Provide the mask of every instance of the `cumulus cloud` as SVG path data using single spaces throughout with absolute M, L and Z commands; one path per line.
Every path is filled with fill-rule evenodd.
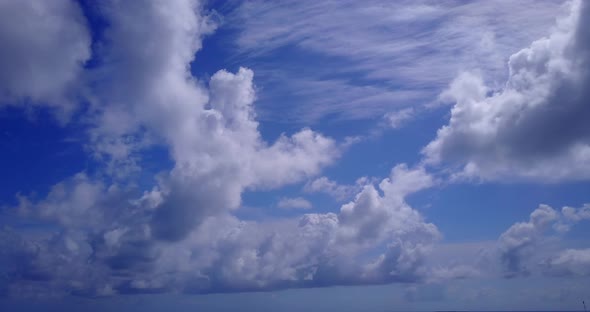
M 256 98 L 253 71 L 244 67 L 232 73 L 221 69 L 206 82 L 192 76 L 190 67 L 204 37 L 217 27 L 204 13 L 200 2 L 185 0 L 173 1 L 110 1 L 99 4 L 99 12 L 108 23 L 97 53 L 98 65 L 84 73 L 93 83 L 86 86 L 91 99 L 83 118 L 89 140 L 86 147 L 102 166 L 95 175 L 79 173 L 53 186 L 45 197 L 18 195 L 19 204 L 14 210 L 23 218 L 42 222 L 46 226 L 33 236 L 26 231 L 3 231 L 0 236 L 1 273 L 0 292 L 16 296 L 72 295 L 102 296 L 120 293 L 184 292 L 195 293 L 264 290 L 295 287 L 382 283 L 420 280 L 423 276 L 423 259 L 432 244 L 440 238 L 439 230 L 405 202 L 405 196 L 433 185 L 433 178 L 423 169 L 399 165 L 377 186 L 367 182 L 355 191 L 356 196 L 336 213 L 306 214 L 297 218 L 264 222 L 238 220 L 231 212 L 241 206 L 242 194 L 250 190 L 267 190 L 313 178 L 340 155 L 341 146 L 331 139 L 306 128 L 292 134 L 283 134 L 272 143 L 261 138 L 253 105 Z M 171 165 L 154 177 L 140 180 L 132 173 L 141 169 L 143 152 L 152 147 L 161 147 L 168 151 Z M 296 198 L 298 206 L 308 204 Z
M 153 145 L 167 147 L 174 168 L 160 176 L 156 191 L 163 198 L 151 223 L 155 236 L 168 240 L 180 240 L 205 217 L 239 208 L 243 191 L 251 189 L 272 189 L 313 176 L 339 156 L 339 147 L 333 140 L 306 128 L 291 135 L 282 135 L 272 144 L 265 142 L 260 135 L 253 105 L 255 95 L 252 70 L 240 68 L 236 74 L 221 70 L 213 75 L 206 85 L 192 77 L 189 67 L 200 47 L 202 38 L 214 30 L 215 26 L 202 12 L 202 6 L 196 1 L 176 1 L 170 2 L 116 2 L 103 4 L 103 10 L 110 22 L 101 56 L 105 65 L 92 74 L 103 78 L 94 85 L 96 102 L 100 104 L 93 112 L 89 148 L 108 162 L 112 172 L 120 173 L 140 169 L 142 150 Z
M 577 222 L 583 220 L 590 220 L 590 204 L 585 204 L 584 206 L 580 208 L 576 208 L 567 206 L 562 208 L 562 213 L 567 221 L 572 222 Z
M 505 180 L 509 178 L 549 182 L 586 179 L 590 176 L 590 129 L 586 121 L 590 118 L 590 110 L 587 101 L 590 82 L 589 64 L 590 60 L 589 38 L 590 5 L 584 1 L 572 2 L 570 15 L 559 20 L 549 36 L 538 40 L 511 56 L 508 63 L 509 75 L 506 85 L 496 90 L 487 86 L 478 74 L 466 73 L 458 77 L 441 97 L 455 103 L 452 109 L 449 124 L 438 130 L 436 139 L 426 146 L 423 151 L 429 164 L 448 164 L 458 171 L 455 177 Z
M 310 202 L 304 198 L 300 197 L 296 197 L 294 198 L 282 198 L 278 201 L 277 206 L 278 208 L 285 209 L 310 209 L 313 207 L 311 203 L 312 202 Z
M 55 186 L 46 198 L 38 201 L 21 198 L 20 209 L 22 214 L 52 222 L 62 229 L 39 237 L 26 237 L 10 231 L 2 232 L 0 262 L 12 264 L 2 268 L 8 278 L 3 286 L 11 295 L 31 295 L 26 291 L 34 289 L 33 294 L 72 294 L 95 296 L 119 293 L 136 293 L 176 291 L 192 293 L 267 290 L 293 287 L 387 283 L 399 281 L 413 282 L 425 279 L 424 258 L 430 248 L 441 236 L 433 224 L 425 222 L 422 216 L 404 201 L 405 196 L 431 186 L 431 178 L 421 169 L 412 169 L 399 164 L 378 186 L 366 185 L 352 201 L 342 206 L 338 213 L 308 214 L 296 218 L 262 222 L 240 220 L 226 213 L 207 217 L 180 241 L 161 240 L 153 225 L 153 217 L 158 216 L 162 198 L 153 192 L 142 193 L 114 185 L 108 187 L 91 181 L 83 174 Z
M 546 272 L 579 272 L 579 267 L 584 265 L 584 251 L 558 251 L 558 256 L 554 255 L 556 251 L 543 250 L 542 245 L 549 242 L 548 237 L 551 233 L 555 236 L 568 231 L 573 224 L 582 220 L 579 216 L 586 216 L 588 206 L 587 204 L 580 208 L 564 207 L 560 212 L 547 205 L 541 205 L 531 213 L 528 221 L 516 223 L 503 233 L 500 237 L 497 244 L 499 255 L 501 260 L 503 275 L 508 278 L 530 275 L 533 270 L 539 270 L 539 263 L 545 263 Z
M 393 201 L 397 199 L 398 202 L 402 202 L 404 197 L 407 195 L 432 186 L 436 183 L 435 179 L 421 166 L 410 170 L 406 164 L 401 164 L 394 167 L 390 174 L 390 178 L 383 180 L 379 185 L 381 190 L 390 194 L 389 199 Z M 325 177 L 320 177 L 305 184 L 304 191 L 310 193 L 325 193 L 331 196 L 338 201 L 344 201 L 353 197 L 357 194 L 362 193 L 373 184 L 367 177 L 358 178 L 355 185 L 343 185 L 336 182 Z
M 64 0 L 50 1 L 11 0 L 0 3 L 0 44 L 2 48 L 2 57 L 0 57 L 0 105 L 45 105 L 56 108 L 59 117 L 64 121 L 75 107 L 73 86 L 76 86 L 85 62 L 90 58 L 91 52 L 90 46 L 91 40 L 82 11 L 74 1 Z
M 354 197 L 354 195 L 360 191 L 362 187 L 368 183 L 368 179 L 365 177 L 359 178 L 354 185 L 348 185 L 340 184 L 324 176 L 323 176 L 307 182 L 303 187 L 303 191 L 309 193 L 324 193 L 330 196 L 336 200 L 342 202 L 349 200 Z
M 501 258 L 505 273 L 504 277 L 514 277 L 520 275 L 529 275 L 530 271 L 524 259 L 528 257 L 534 252 L 537 245 L 541 240 L 545 231 L 548 229 L 550 224 L 558 219 L 558 213 L 550 207 L 546 205 L 540 205 L 536 210 L 531 213 L 529 221 L 517 223 L 513 225 L 505 232 L 501 235 L 498 242 L 500 251 Z
M 590 249 L 568 249 L 561 252 L 556 256 L 549 259 L 545 262 L 547 273 L 559 276 L 590 276 Z
M 581 226 L 587 219 L 588 203 L 578 208 L 566 206 L 559 210 L 545 204 L 541 204 L 530 214 L 528 220 L 514 223 L 500 235 L 497 240 L 493 241 L 452 244 L 440 244 L 436 246 L 429 260 L 429 282 L 439 282 L 452 279 L 460 279 L 476 277 L 495 278 L 502 277 L 506 279 L 546 276 L 581 276 L 585 274 L 584 263 L 584 249 L 571 249 L 564 249 L 564 245 L 568 245 L 566 234 L 576 225 Z

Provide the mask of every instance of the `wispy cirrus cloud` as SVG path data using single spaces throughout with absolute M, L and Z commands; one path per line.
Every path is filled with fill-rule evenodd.
M 260 68 L 261 80 L 281 79 L 290 82 L 286 86 L 296 98 L 288 103 L 292 110 L 282 106 L 280 111 L 291 111 L 290 118 L 301 121 L 313 122 L 330 115 L 346 119 L 380 118 L 387 112 L 399 110 L 409 106 L 420 106 L 431 104 L 436 96 L 459 71 L 479 68 L 491 82 L 498 83 L 506 75 L 505 58 L 523 45 L 547 33 L 561 3 L 553 1 L 525 1 L 517 3 L 502 1 L 480 3 L 444 2 L 324 1 L 320 2 L 294 1 L 275 3 L 249 1 L 244 3 L 229 17 L 239 32 L 237 43 L 241 56 L 254 64 L 254 69 Z M 263 106 L 279 103 L 278 93 L 269 92 Z M 287 51 L 296 51 L 306 57 L 294 57 Z M 271 75 L 264 78 L 265 68 Z

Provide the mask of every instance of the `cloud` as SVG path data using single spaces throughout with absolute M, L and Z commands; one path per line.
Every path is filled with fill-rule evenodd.
M 349 200 L 354 197 L 354 195 L 360 191 L 364 185 L 365 185 L 370 181 L 365 177 L 359 178 L 354 185 L 347 185 L 339 184 L 335 181 L 331 180 L 324 176 L 323 176 L 307 182 L 303 187 L 303 191 L 309 193 L 323 193 L 327 194 L 332 197 L 339 202 L 343 202 Z
M 590 153 L 588 120 L 590 113 L 586 100 L 590 83 L 590 73 L 587 69 L 590 61 L 589 37 L 587 33 L 590 7 L 585 1 L 572 2 L 570 15 L 559 20 L 549 36 L 533 42 L 530 46 L 512 55 L 508 62 L 509 76 L 504 86 L 498 89 L 487 87 L 479 75 L 469 73 L 461 74 L 441 97 L 455 103 L 452 109 L 449 124 L 439 129 L 435 140 L 422 150 L 428 163 L 449 165 L 457 171 L 456 178 L 480 178 L 486 180 L 531 180 L 541 182 L 554 182 L 568 180 L 584 180 L 590 177 Z
M 436 245 L 431 255 L 427 260 L 429 282 L 438 283 L 455 279 L 465 279 L 477 277 L 496 279 L 500 277 L 507 279 L 546 276 L 546 277 L 579 276 L 584 274 L 584 249 L 565 249 L 563 247 L 571 244 L 566 235 L 573 227 L 590 218 L 580 218 L 576 216 L 585 216 L 588 209 L 586 204 L 578 208 L 566 206 L 559 210 L 541 203 L 529 216 L 528 220 L 514 223 L 507 229 L 494 241 L 482 241 L 466 243 L 449 243 Z
M 254 73 L 246 68 L 240 68 L 235 74 L 222 69 L 211 77 L 208 83 L 198 81 L 190 74 L 190 65 L 201 46 L 201 39 L 217 27 L 203 13 L 200 3 L 193 1 L 177 1 L 168 5 L 158 1 L 145 3 L 116 2 L 103 4 L 103 10 L 111 25 L 105 36 L 101 57 L 105 65 L 90 74 L 102 77 L 93 87 L 96 106 L 90 117 L 92 126 L 88 131 L 91 141 L 87 147 L 108 164 L 107 172 L 124 173 L 141 170 L 142 152 L 151 147 L 163 147 L 169 152 L 173 169 L 160 175 L 155 191 L 162 199 L 151 225 L 155 235 L 161 239 L 173 241 L 183 239 L 203 218 L 237 209 L 240 205 L 242 192 L 253 189 L 272 189 L 313 176 L 336 159 L 340 153 L 339 147 L 333 140 L 306 128 L 289 136 L 283 133 L 272 145 L 261 138 L 253 105 L 256 97 L 253 83 Z
M 559 218 L 557 212 L 547 205 L 540 205 L 530 216 L 530 220 L 526 222 L 517 223 L 513 225 L 501 235 L 498 242 L 502 263 L 504 267 L 504 277 L 515 277 L 519 275 L 526 275 L 530 274 L 530 270 L 526 265 L 525 259 L 531 255 L 541 240 L 545 231 L 548 229 L 550 224 Z
M 0 60 L 0 105 L 28 106 L 32 105 L 53 107 L 59 118 L 64 122 L 76 106 L 73 89 L 77 86 L 85 63 L 91 56 L 91 41 L 81 9 L 74 1 L 64 0 L 38 2 L 28 0 L 16 1 L 11 0 L 0 3 L 0 44 L 3 48 Z
M 238 56 L 252 64 L 262 82 L 262 107 L 266 115 L 278 119 L 310 123 L 333 117 L 346 120 L 381 118 L 385 113 L 411 108 L 420 108 L 432 103 L 434 98 L 458 72 L 480 68 L 496 86 L 505 78 L 505 57 L 539 37 L 546 35 L 546 26 L 552 22 L 562 3 L 558 1 L 498 1 L 491 3 L 448 2 L 434 3 L 430 1 L 390 1 L 372 0 L 363 2 L 353 1 L 284 1 L 279 5 L 261 1 L 245 1 L 227 18 L 229 27 L 240 32 L 236 42 L 239 50 Z M 274 110 L 276 101 L 285 102 L 285 93 L 295 99 L 291 105 L 282 105 L 279 112 Z M 510 19 L 511 23 L 498 22 Z M 302 57 L 292 58 L 293 53 Z
M 562 213 L 567 221 L 572 222 L 577 222 L 583 220 L 590 220 L 590 204 L 586 204 L 582 207 L 577 209 L 577 208 L 567 206 L 562 208 Z
M 385 115 L 385 118 L 388 122 L 390 127 L 396 129 L 401 127 L 407 122 L 414 117 L 415 111 L 413 108 L 406 108 L 398 111 L 389 113 Z
M 22 51 L 18 57 L 42 60 L 37 69 L 55 71 L 51 85 L 43 86 L 44 80 L 28 86 L 15 83 L 3 95 L 13 103 L 57 106 L 65 112 L 73 109 L 74 90 L 83 90 L 89 105 L 77 117 L 89 141 L 84 145 L 99 165 L 95 174 L 83 172 L 64 179 L 52 187 L 46 195 L 17 195 L 18 205 L 12 209 L 24 221 L 34 221 L 40 227 L 0 230 L 0 296 L 107 296 L 146 293 L 211 293 L 245 291 L 267 291 L 296 287 L 316 287 L 394 283 L 418 283 L 478 276 L 479 269 L 465 264 L 429 267 L 426 258 L 435 243 L 441 239 L 440 230 L 406 202 L 406 196 L 437 185 L 437 181 L 422 167 L 395 166 L 379 184 L 362 177 L 353 185 L 341 185 L 325 177 L 316 178 L 326 166 L 333 164 L 346 145 L 307 128 L 280 135 L 273 143 L 264 140 L 259 130 L 258 111 L 253 108 L 258 96 L 252 69 L 220 70 L 207 80 L 199 80 L 191 74 L 191 66 L 198 66 L 202 40 L 218 27 L 196 0 L 134 2 L 106 1 L 94 8 L 109 23 L 93 56 L 98 60 L 96 67 L 84 69 L 83 62 L 90 57 L 90 41 L 83 17 L 75 2 L 43 4 L 10 3 L 10 13 L 30 20 L 30 14 L 52 12 L 30 24 L 39 29 L 26 44 L 45 47 L 32 56 Z M 587 208 L 563 207 L 561 214 L 543 205 L 526 222 L 515 224 L 498 239 L 506 275 L 516 276 L 531 270 L 533 247 L 540 244 L 551 227 L 559 234 L 589 216 Z M 325 192 L 343 204 L 337 212 L 309 213 L 297 217 L 262 221 L 242 221 L 232 213 L 241 207 L 243 193 L 254 190 L 270 190 L 305 181 L 304 192 Z M 587 274 L 586 250 L 566 250 L 542 262 L 548 274 Z M 421 5 L 400 7 L 399 14 L 383 14 L 373 6 L 366 12 L 370 17 L 391 18 L 396 25 L 425 18 L 429 23 L 441 17 L 441 8 Z M 417 99 L 418 90 L 394 90 L 379 97 L 380 89 L 360 86 L 350 92 L 352 106 L 377 100 L 387 104 L 392 94 L 401 99 Z M 474 76 L 459 80 L 441 98 L 456 98 L 458 92 L 466 96 L 460 101 L 489 97 L 490 89 L 481 82 L 465 87 Z M 156 176 L 140 176 L 147 155 L 153 147 L 165 150 L 169 158 Z M 357 59 L 369 78 L 398 80 L 397 74 L 377 70 L 369 60 Z M 277 207 L 311 209 L 311 203 L 301 198 L 282 198 Z M 330 81 L 317 88 L 303 88 L 300 93 L 321 94 L 324 87 L 337 89 L 348 84 Z M 412 108 L 388 116 L 396 126 L 416 113 Z M 383 60 L 398 49 L 393 45 L 366 52 Z M 59 37 L 56 33 L 67 33 L 69 41 L 57 46 L 34 36 Z M 356 59 L 358 55 L 330 49 L 339 46 L 326 39 L 327 54 Z M 434 75 L 413 82 L 429 88 L 441 81 Z M 481 46 L 492 47 L 504 39 L 488 34 Z M 362 36 L 380 25 L 371 25 L 370 29 L 350 33 L 351 38 L 363 42 Z M 310 37 L 301 45 L 314 50 L 318 39 Z M 6 40 L 10 51 L 19 51 L 19 42 Z M 409 53 L 420 47 L 398 47 Z M 418 73 L 423 67 L 401 70 Z M 37 76 L 24 78 L 44 79 L 43 71 Z M 463 10 L 450 14 L 457 18 Z M 45 67 L 47 62 L 60 67 Z
M 516 223 L 503 233 L 498 240 L 497 246 L 502 265 L 503 276 L 509 278 L 531 275 L 533 271 L 539 271 L 539 263 L 545 263 L 545 268 L 541 268 L 545 273 L 552 272 L 567 272 L 571 270 L 578 273 L 580 264 L 577 260 L 583 261 L 584 251 L 556 251 L 543 247 L 549 244 L 548 234 L 553 233 L 555 237 L 569 230 L 572 225 L 584 219 L 572 216 L 585 216 L 588 209 L 587 204 L 580 208 L 565 207 L 559 212 L 547 205 L 541 205 L 530 214 L 529 221 Z
M 424 169 L 399 165 L 377 186 L 367 183 L 336 213 L 306 214 L 297 218 L 261 222 L 240 220 L 231 214 L 240 207 L 243 193 L 252 190 L 276 189 L 288 184 L 312 179 L 340 156 L 342 145 L 306 127 L 292 134 L 282 134 L 273 142 L 266 142 L 259 133 L 254 104 L 256 97 L 253 71 L 244 67 L 232 72 L 220 70 L 207 81 L 201 81 L 192 76 L 190 68 L 205 36 L 213 32 L 216 26 L 205 14 L 199 1 L 102 2 L 96 9 L 109 25 L 100 39 L 96 66 L 83 72 L 91 83 L 83 87 L 89 98 L 88 108 L 79 114 L 89 140 L 85 146 L 99 164 L 96 174 L 79 173 L 53 186 L 46 196 L 18 195 L 19 204 L 10 212 L 17 212 L 21 218 L 42 223 L 43 227 L 35 234 L 23 229 L 0 232 L 1 268 L 0 292 L 12 296 L 101 296 L 121 294 L 171 292 L 197 293 L 270 290 L 285 288 L 420 281 L 423 277 L 423 258 L 440 236 L 439 230 L 405 202 L 405 196 L 432 186 L 435 181 Z M 145 154 L 151 148 L 161 148 L 168 152 L 170 162 L 154 177 L 142 177 L 137 174 L 142 168 Z
M 428 275 L 427 283 L 446 283 L 451 282 L 456 283 L 462 280 L 480 278 L 497 278 L 502 272 L 498 271 L 500 257 L 498 251 L 498 245 L 497 241 L 480 241 L 462 242 L 442 242 L 433 247 L 433 250 L 426 260 L 426 265 L 428 269 L 427 277 Z
M 477 277 L 482 275 L 480 269 L 470 265 L 452 265 L 452 266 L 432 268 L 431 277 L 432 281 L 440 281 L 458 279 L 463 279 Z
M 293 198 L 281 198 L 277 204 L 277 207 L 283 209 L 311 209 L 312 207 L 312 203 L 307 200 L 301 197 L 297 197 Z
M 195 293 L 271 290 L 294 287 L 415 282 L 425 278 L 424 257 L 441 235 L 435 225 L 425 222 L 420 214 L 405 203 L 404 197 L 432 185 L 423 169 L 399 165 L 378 186 L 366 185 L 352 201 L 342 206 L 338 213 L 308 214 L 296 218 L 261 222 L 240 220 L 226 213 L 220 213 L 205 218 L 182 239 L 172 241 L 164 239 L 154 229 L 153 218 L 158 216 L 162 199 L 155 191 L 143 193 L 113 185 L 107 187 L 81 174 L 55 186 L 46 198 L 38 201 L 21 198 L 20 211 L 31 218 L 40 218 L 59 226 L 55 230 L 38 237 L 26 237 L 16 232 L 4 231 L 0 236 L 0 262 L 12 264 L 2 268 L 4 276 L 9 277 L 4 286 L 12 296 L 73 294 L 85 296 L 95 296 L 122 293 L 180 292 Z
M 549 259 L 545 262 L 546 268 L 546 272 L 554 276 L 586 276 L 590 275 L 590 249 L 568 249 L 563 251 L 556 256 Z

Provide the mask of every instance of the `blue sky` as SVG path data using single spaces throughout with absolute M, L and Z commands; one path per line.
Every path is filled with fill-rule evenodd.
M 379 1 L 112 1 L 1 1 L 0 7 L 0 305 L 19 311 L 117 311 L 206 310 L 289 311 L 582 310 L 581 300 L 590 301 L 590 127 L 587 122 L 590 117 L 590 5 L 582 1 L 489 1 L 485 2 Z

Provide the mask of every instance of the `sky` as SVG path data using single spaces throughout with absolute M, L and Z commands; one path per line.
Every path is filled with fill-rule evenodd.
M 590 1 L 337 1 L 105 0 L 0 0 L 0 306 L 3 311 L 318 311 L 553 310 L 583 310 L 582 301 L 590 302 L 590 25 Z

